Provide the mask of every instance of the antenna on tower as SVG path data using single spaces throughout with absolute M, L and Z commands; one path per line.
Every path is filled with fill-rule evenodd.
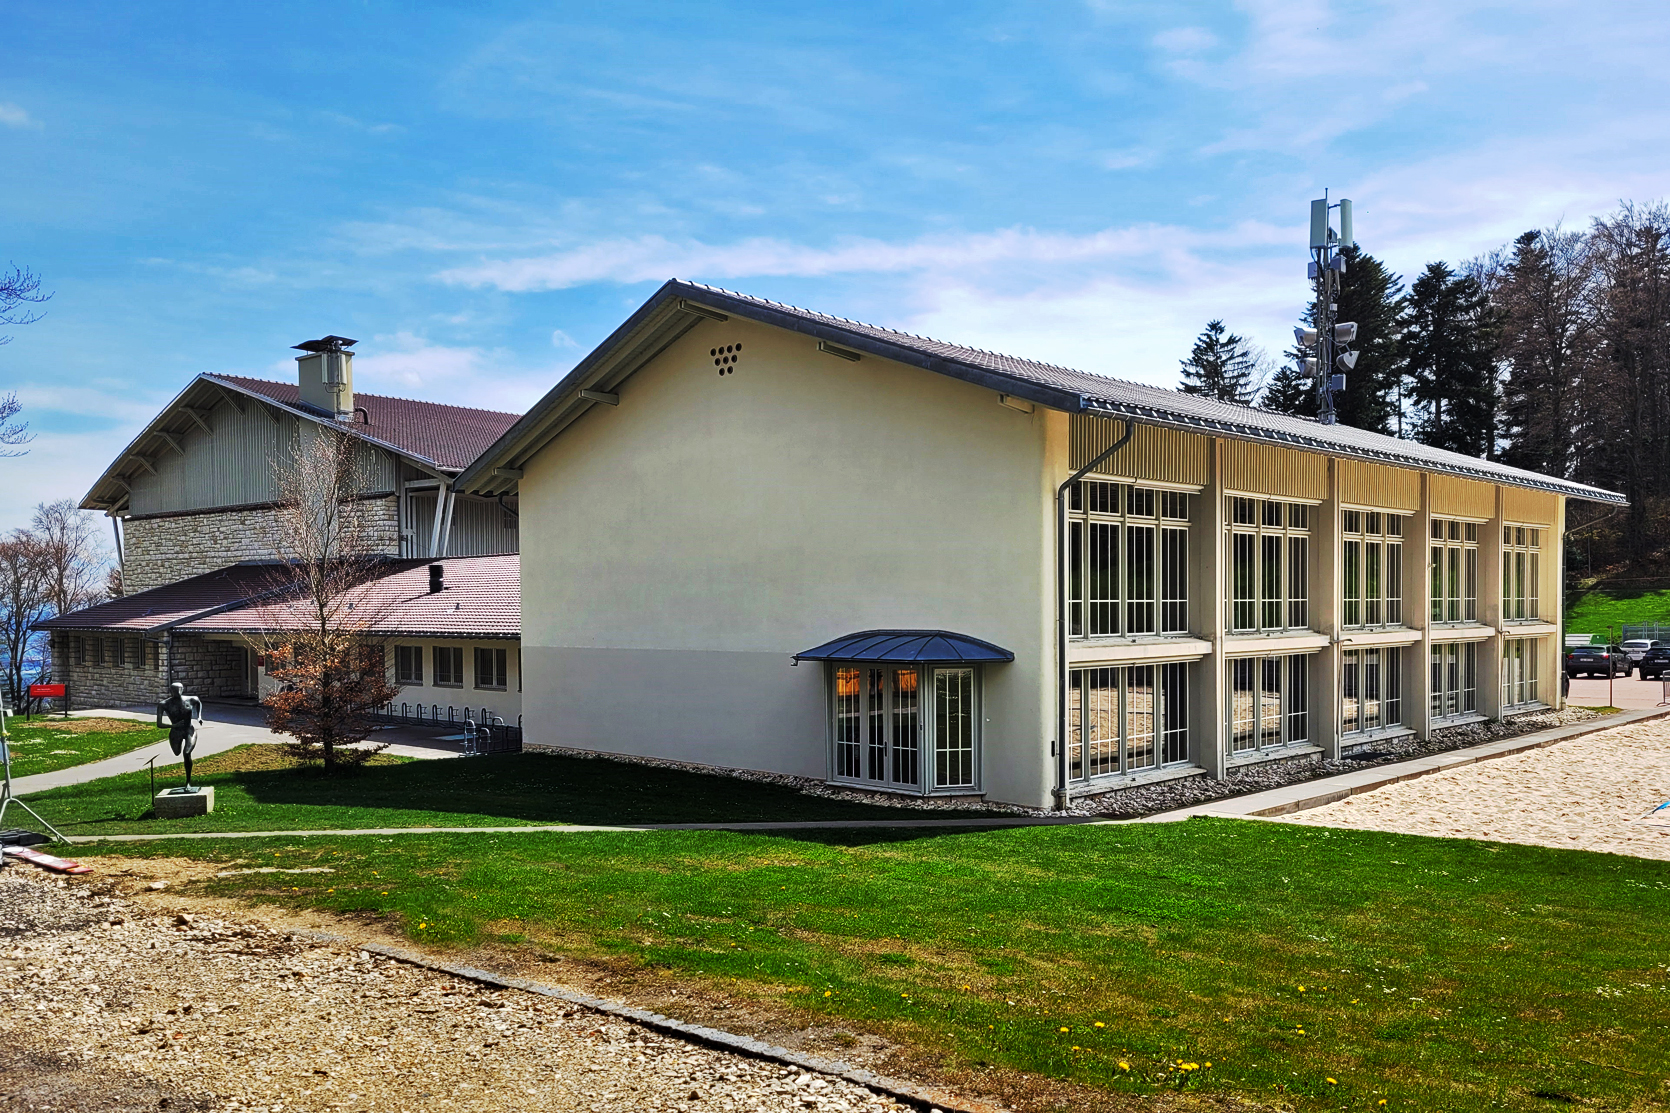
M 1345 199 L 1330 204 L 1326 189 L 1324 198 L 1311 201 L 1309 246 L 1312 256 L 1307 275 L 1315 283 L 1312 328 L 1295 328 L 1295 337 L 1302 351 L 1315 354 L 1303 357 L 1303 369 L 1316 383 L 1319 419 L 1324 424 L 1336 424 L 1335 395 L 1346 388 L 1346 372 L 1354 368 L 1359 353 L 1349 350 L 1358 333 L 1355 322 L 1337 322 L 1337 297 L 1347 264 L 1343 249 L 1354 242 L 1351 200 Z M 1338 212 L 1337 230 L 1331 214 Z

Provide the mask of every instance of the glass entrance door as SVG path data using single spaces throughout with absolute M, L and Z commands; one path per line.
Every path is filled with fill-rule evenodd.
M 920 675 L 916 668 L 842 666 L 834 670 L 834 705 L 835 776 L 839 779 L 867 782 L 879 786 L 919 790 L 921 786 L 921 734 Z

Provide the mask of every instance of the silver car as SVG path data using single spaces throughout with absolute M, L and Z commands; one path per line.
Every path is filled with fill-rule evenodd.
M 1632 664 L 1638 664 L 1649 648 L 1660 647 L 1667 645 L 1664 641 L 1641 639 L 1632 639 L 1623 642 L 1622 647 Z

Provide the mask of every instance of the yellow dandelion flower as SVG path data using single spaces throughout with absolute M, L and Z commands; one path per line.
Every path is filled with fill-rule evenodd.
M 1383 1106 L 1387 1104 L 1387 1099 L 1380 1099 L 1377 1104 Z
M 1098 1022 L 1093 1025 L 1097 1028 L 1105 1028 L 1104 1022 Z
M 826 991 L 824 995 L 827 998 L 832 996 L 832 991 Z
M 1070 1032 L 1070 1028 L 1065 1026 L 1059 1028 L 1059 1032 L 1064 1033 Z
M 1302 985 L 1297 986 L 1298 991 L 1302 993 L 1306 991 L 1306 987 Z
M 1329 1076 L 1326 1080 L 1328 1084 L 1333 1085 L 1337 1085 L 1337 1080 Z
M 1126 1061 L 1122 1060 L 1117 1063 L 1119 1069 L 1127 1072 L 1131 1069 L 1129 1063 Z
M 1209 1060 L 1203 1064 L 1205 1068 L 1211 1068 L 1212 1064 Z

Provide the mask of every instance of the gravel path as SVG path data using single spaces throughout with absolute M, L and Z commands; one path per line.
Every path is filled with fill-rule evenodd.
M 78 1113 L 144 1109 L 280 1113 L 335 1110 L 586 1111 L 898 1111 L 900 1105 L 859 1086 L 689 1044 L 533 994 L 489 989 L 394 961 L 261 926 L 185 914 L 155 915 L 120 897 L 101 895 L 101 883 L 65 882 L 23 867 L 0 870 L 0 1109 Z
M 1604 731 L 1510 757 L 1486 761 L 1396 784 L 1315 809 L 1280 817 L 1281 821 L 1329 827 L 1365 829 L 1592 850 L 1670 861 L 1670 826 L 1643 821 L 1654 808 L 1670 799 L 1670 721 L 1655 720 Z

